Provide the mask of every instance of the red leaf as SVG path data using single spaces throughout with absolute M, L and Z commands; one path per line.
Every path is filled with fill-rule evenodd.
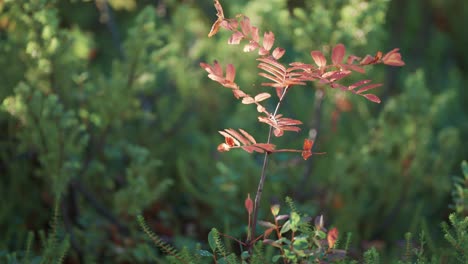
M 231 137 L 225 137 L 225 143 L 230 147 L 232 147 L 236 145 L 236 144 L 233 138 Z
M 304 160 L 307 160 L 312 154 L 312 152 L 310 151 L 302 151 L 302 156 Z
M 264 49 L 265 49 L 269 51 L 272 47 L 274 43 L 275 39 L 273 32 L 265 32 L 264 35 L 263 41 L 263 45 Z
M 263 149 L 268 152 L 273 152 L 275 149 L 275 145 L 273 144 L 262 143 L 258 143 L 254 145 L 257 146 Z
M 304 141 L 303 148 L 304 151 L 310 151 L 312 148 L 314 144 L 314 141 L 309 139 L 305 139 Z
M 253 136 L 252 136 L 248 133 L 242 129 L 239 129 L 239 130 L 251 143 L 256 144 L 256 141 Z
M 220 152 L 225 152 L 229 151 L 231 147 L 227 144 L 226 143 L 222 143 L 218 145 L 217 150 Z
M 322 52 L 318 51 L 311 51 L 311 55 L 314 61 L 318 66 L 318 67 L 322 68 L 322 67 L 326 66 L 326 59 Z
M 373 94 L 363 94 L 365 95 L 361 95 L 363 96 L 369 100 L 376 103 L 380 103 L 381 102 L 380 98 Z
M 255 101 L 252 97 L 248 96 L 246 98 L 245 96 L 242 100 L 242 103 L 245 104 L 250 104 L 255 103 Z
M 365 58 L 359 63 L 362 65 L 372 64 L 374 61 L 374 57 L 370 56 L 371 55 L 366 55 Z
M 222 7 L 220 3 L 219 4 L 219 0 L 214 0 L 214 5 L 217 11 L 217 14 L 216 14 L 219 19 L 224 19 L 224 15 Z
M 231 35 L 231 36 L 228 41 L 228 44 L 239 44 L 244 37 L 244 34 L 243 36 L 242 32 L 237 31 L 235 32 Z
M 224 15 L 222 7 L 218 0 L 214 0 L 214 5 L 217 11 L 217 14 L 216 14 L 218 18 L 217 19 L 213 25 L 208 35 L 208 37 L 211 37 L 217 33 L 221 24 L 224 19 Z
M 382 86 L 384 84 L 379 83 L 377 84 L 373 84 L 365 86 L 359 89 L 356 93 L 359 94 L 374 88 Z
M 367 83 L 371 82 L 371 80 L 362 80 L 353 84 L 348 87 L 348 90 L 352 90 L 358 87 Z
M 226 70 L 226 80 L 230 82 L 234 82 L 236 72 L 235 68 L 232 64 L 228 64 Z
M 253 210 L 253 202 L 251 198 L 250 199 L 250 195 L 249 193 L 244 203 L 246 209 L 249 215 L 251 215 Z
M 329 248 L 333 248 L 333 247 L 338 239 L 339 232 L 338 232 L 337 228 L 333 228 L 328 232 L 327 237 L 327 239 Z
M 356 60 L 360 60 L 361 58 L 354 55 L 349 55 L 347 59 L 347 64 L 354 64 L 352 63 Z
M 248 152 L 249 153 L 251 153 L 255 151 L 256 152 L 260 153 L 264 153 L 266 151 L 254 145 L 249 145 L 251 146 L 242 146 L 241 148 Z
M 247 94 L 245 94 L 242 90 L 238 89 L 233 89 L 233 93 L 234 95 L 237 99 L 242 98 L 247 96 Z
M 396 48 L 386 54 L 382 59 L 383 63 L 387 65 L 396 66 L 401 66 L 405 65 L 401 58 L 401 54 L 397 52 L 400 50 L 397 48 Z
M 277 137 L 279 137 L 283 135 L 284 133 L 284 131 L 283 130 L 279 128 L 275 128 L 274 131 L 274 135 Z
M 245 52 L 249 52 L 253 51 L 258 48 L 258 43 L 251 40 L 248 44 L 245 45 L 243 51 Z
M 365 69 L 356 65 L 348 64 L 344 65 L 342 65 L 343 68 L 355 71 L 355 72 L 364 73 L 365 73 Z
M 212 26 L 210 31 L 208 35 L 208 37 L 211 37 L 215 35 L 219 30 L 222 20 L 218 19 L 219 20 L 216 20 Z
M 240 22 L 241 26 L 242 33 L 246 36 L 248 36 L 249 35 L 251 31 L 251 27 L 250 20 L 248 17 L 244 16 L 242 21 Z
M 255 96 L 255 98 L 254 98 L 256 102 L 260 102 L 267 99 L 271 97 L 271 94 L 264 92 L 266 93 L 261 93 Z
M 251 29 L 252 40 L 258 43 L 259 41 L 259 29 L 256 27 L 252 26 Z
M 345 53 L 345 46 L 342 44 L 338 44 L 333 48 L 332 55 L 332 60 L 333 64 L 338 65 L 342 63 Z
M 272 54 L 274 58 L 278 60 L 279 59 L 284 55 L 285 51 L 285 49 L 278 47 L 276 48 L 275 48 Z

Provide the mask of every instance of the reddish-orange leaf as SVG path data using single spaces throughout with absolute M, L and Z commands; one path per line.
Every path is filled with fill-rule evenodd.
M 232 44 L 234 45 L 239 44 L 244 37 L 244 34 L 243 36 L 242 32 L 237 31 L 235 32 L 231 35 L 231 36 L 228 41 L 228 44 Z
M 250 195 L 249 193 L 245 201 L 245 207 L 249 215 L 252 213 L 253 209 L 253 202 L 251 198 L 250 199 Z
M 345 53 L 345 46 L 342 44 L 338 44 L 333 48 L 332 55 L 332 60 L 333 64 L 337 65 L 342 63 Z
M 285 51 L 285 49 L 278 47 L 276 48 L 275 48 L 272 54 L 273 57 L 278 60 L 279 59 L 284 55 Z
M 284 133 L 284 131 L 283 130 L 279 128 L 275 128 L 274 131 L 274 135 L 277 137 L 279 137 L 283 135 Z
M 320 69 L 321 68 L 325 66 L 326 66 L 326 59 L 322 52 L 318 51 L 311 51 L 311 55 L 314 61 Z
M 379 61 L 382 57 L 382 55 L 383 55 L 381 51 L 378 51 L 375 56 L 374 59 L 375 61 Z
M 245 36 L 247 36 L 249 35 L 251 31 L 251 27 L 250 20 L 247 16 L 244 16 L 240 23 L 242 32 Z
M 236 72 L 235 68 L 232 64 L 228 64 L 226 70 L 226 80 L 230 82 L 234 82 Z
M 265 32 L 264 34 L 263 43 L 263 47 L 264 49 L 269 51 L 272 47 L 274 43 L 275 39 L 274 33 L 272 32 Z
M 351 70 L 357 72 L 361 73 L 365 73 L 365 69 L 356 65 L 348 64 L 346 65 L 342 65 L 343 68 Z
M 208 35 L 208 37 L 212 37 L 213 36 L 219 31 L 220 25 L 222 21 L 223 20 L 217 19 L 219 20 L 216 20 L 214 24 L 212 26 L 210 31 Z
M 221 24 L 224 19 L 224 15 L 222 7 L 218 0 L 214 0 L 214 5 L 217 11 L 217 19 L 213 25 L 208 35 L 208 37 L 211 37 L 217 33 Z
M 251 28 L 251 34 L 252 40 L 258 43 L 259 41 L 259 29 L 257 27 L 253 26 Z
M 256 144 L 256 141 L 253 136 L 252 136 L 244 130 L 243 129 L 239 129 L 239 130 L 251 143 Z
M 276 229 L 274 228 L 269 228 L 265 230 L 264 233 L 263 237 L 265 238 L 269 237 L 269 235 Z
M 383 63 L 387 65 L 396 66 L 401 66 L 405 65 L 401 58 L 401 54 L 397 52 L 400 50 L 397 48 L 396 48 L 386 54 L 382 59 Z
M 231 137 L 225 137 L 225 142 L 228 146 L 232 147 L 236 145 L 234 139 Z
M 368 83 L 372 81 L 370 80 L 362 80 L 353 84 L 348 87 L 348 90 L 352 90 L 360 86 Z
M 266 93 L 261 93 L 255 96 L 255 98 L 254 98 L 256 102 L 260 102 L 267 99 L 271 97 L 271 94 L 264 92 Z
M 252 39 L 249 43 L 244 46 L 243 51 L 246 52 L 251 52 L 253 51 L 259 47 L 258 42 L 252 41 Z
M 227 144 L 226 143 L 222 143 L 218 145 L 217 150 L 220 152 L 225 152 L 229 151 L 231 147 Z
M 363 96 L 367 99 L 371 101 L 376 103 L 380 103 L 381 102 L 380 98 L 373 94 L 364 94 Z
M 361 58 L 357 56 L 353 55 L 349 55 L 347 59 L 347 64 L 354 64 L 352 63 L 356 60 L 360 60 Z
M 249 143 L 250 142 L 239 133 L 236 130 L 232 129 L 225 129 L 225 131 L 231 135 L 236 139 L 241 142 L 242 142 L 243 145 L 248 145 Z M 237 144 L 238 146 L 241 144 Z
M 374 63 L 374 57 L 370 56 L 371 55 L 366 55 L 363 60 L 361 60 L 360 64 L 363 65 L 371 64 Z
M 274 151 L 276 146 L 273 144 L 262 143 L 258 143 L 254 145 L 257 146 L 263 149 L 268 152 L 272 152 Z
M 314 141 L 310 139 L 305 139 L 304 142 L 303 146 L 303 150 L 307 151 L 308 150 L 310 151 L 312 148 L 314 144 Z
M 255 99 L 249 96 L 247 96 L 243 98 L 242 101 L 243 104 L 250 104 L 255 103 Z
M 327 239 L 329 248 L 333 248 L 333 247 L 338 239 L 339 232 L 338 232 L 337 228 L 333 228 L 328 232 L 327 237 Z
M 242 98 L 247 96 L 248 95 L 241 90 L 237 88 L 238 89 L 233 89 L 233 93 L 234 95 L 237 99 Z
M 221 5 L 219 1 L 220 0 L 214 0 L 214 5 L 217 11 L 217 17 L 221 19 L 224 19 L 224 13 Z
M 363 87 L 359 89 L 359 90 L 355 93 L 360 94 L 371 89 L 373 89 L 377 87 L 379 87 L 383 85 L 382 83 L 378 83 L 376 84 L 371 84 Z
M 231 134 L 233 133 L 230 133 L 229 129 L 225 129 L 225 131 L 219 131 L 219 133 L 225 137 L 225 140 L 228 145 L 229 143 L 227 142 L 227 138 L 231 138 L 234 142 L 234 145 L 239 146 L 241 145 L 237 139 L 235 139 Z
M 307 160 L 311 155 L 312 157 L 312 152 L 310 151 L 302 151 L 302 156 L 304 160 Z

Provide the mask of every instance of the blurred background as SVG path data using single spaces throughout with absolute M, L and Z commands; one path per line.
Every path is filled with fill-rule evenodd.
M 210 80 L 198 63 L 217 60 L 223 65 L 233 63 L 237 70 L 236 82 L 247 92 L 274 91 L 260 85 L 264 80 L 257 75 L 256 54 L 242 53 L 242 46 L 228 45 L 229 33 L 221 30 L 214 38 L 206 37 L 217 15 L 212 1 L 180 0 L 74 0 L 66 1 L 40 0 L 18 1 L 0 0 L 0 191 L 2 199 L 0 210 L 0 260 L 20 256 L 31 239 L 32 259 L 38 263 L 64 249 L 57 241 L 54 251 L 42 243 L 56 225 L 59 240 L 68 239 L 67 263 L 143 263 L 162 257 L 138 226 L 135 215 L 142 214 L 153 231 L 176 248 L 206 246 L 206 235 L 212 227 L 241 240 L 245 238 L 247 217 L 243 202 L 248 193 L 254 195 L 260 174 L 263 156 L 237 151 L 218 153 L 215 147 L 224 140 L 217 131 L 227 128 L 243 128 L 261 141 L 266 141 L 268 127 L 258 123 L 255 108 L 240 104 L 229 90 Z M 300 148 L 310 131 L 317 130 L 315 151 L 328 152 L 305 161 L 295 154 L 274 154 L 271 159 L 259 219 L 270 219 L 269 202 L 278 200 L 283 206 L 285 197 L 292 197 L 300 211 L 311 216 L 324 215 L 326 226 L 336 226 L 341 234 L 352 233 L 351 253 L 357 256 L 373 245 L 390 259 L 401 254 L 405 232 L 427 234 L 427 252 L 438 252 L 443 241 L 440 225 L 456 209 L 467 216 L 466 198 L 454 203 L 454 178 L 463 176 L 459 164 L 468 157 L 468 99 L 466 83 L 468 79 L 468 3 L 455 0 L 326 0 L 240 0 L 222 2 L 226 18 L 245 13 L 261 31 L 274 31 L 276 38 L 275 45 L 287 49 L 282 62 L 311 62 L 310 50 L 320 50 L 328 54 L 335 44 L 344 43 L 347 53 L 359 56 L 399 48 L 406 65 L 401 67 L 374 66 L 356 80 L 368 78 L 385 85 L 375 90 L 383 103 L 375 104 L 359 96 L 312 85 L 297 87 L 290 93 L 282 109 L 286 116 L 304 121 L 301 133 L 289 133 L 273 142 L 282 148 Z M 233 251 L 238 245 L 227 241 Z

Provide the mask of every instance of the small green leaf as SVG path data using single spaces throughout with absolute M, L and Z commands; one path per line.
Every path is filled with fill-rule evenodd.
M 291 220 L 290 218 L 291 223 L 290 225 L 292 230 L 295 232 L 297 231 L 299 223 L 301 218 L 299 214 L 295 212 L 292 212 L 291 215 Z
M 318 231 L 317 230 L 316 235 L 319 239 L 325 239 L 327 236 L 328 235 L 324 232 L 322 231 Z
M 197 251 L 198 255 L 205 257 L 212 257 L 213 255 L 212 253 L 206 250 L 199 250 Z
M 241 258 L 244 260 L 249 258 L 250 256 L 249 252 L 247 251 L 243 251 L 241 254 Z
M 209 232 L 208 237 L 208 242 L 210 247 L 213 253 L 214 252 L 215 252 L 217 245 L 216 247 L 216 242 L 215 235 L 217 232 L 218 231 L 214 228 L 211 228 L 213 229 Z
M 276 262 L 275 263 L 281 258 L 281 255 L 276 255 L 272 257 L 272 262 Z
M 291 230 L 291 224 L 290 220 L 289 220 L 285 222 L 280 231 L 281 234 L 283 234 Z

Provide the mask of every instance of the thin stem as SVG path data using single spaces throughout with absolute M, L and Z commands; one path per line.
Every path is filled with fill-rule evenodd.
M 258 185 L 253 212 L 253 218 L 249 226 L 251 237 L 255 237 L 256 227 L 258 215 L 258 210 L 260 203 L 261 197 L 266 176 L 266 169 L 268 162 L 268 158 L 270 154 L 269 152 L 266 152 L 264 158 L 261 174 L 260 180 Z M 289 87 L 285 87 L 280 97 L 274 112 L 272 116 L 276 116 L 280 106 L 287 92 Z M 271 143 L 272 131 L 273 133 L 273 128 L 271 125 L 268 134 L 267 144 Z M 250 244 L 251 241 L 248 241 L 249 251 L 253 245 Z

